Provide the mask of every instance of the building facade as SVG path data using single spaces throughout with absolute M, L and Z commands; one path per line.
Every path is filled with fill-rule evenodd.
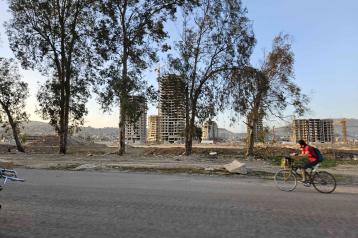
M 156 115 L 153 115 L 148 117 L 148 129 L 147 142 L 150 143 L 159 143 L 160 141 L 160 116 Z
M 254 137 L 254 141 L 256 142 L 260 142 L 264 140 L 266 138 L 263 138 L 264 136 L 263 119 L 264 118 L 260 117 L 257 122 L 255 128 L 253 129 Z M 250 129 L 247 125 L 247 132 L 248 134 L 250 133 Z M 247 123 L 248 124 L 249 124 L 248 120 Z
M 333 143 L 334 141 L 334 131 L 333 120 L 329 119 L 323 119 L 325 120 L 317 119 L 298 119 L 293 121 L 293 134 L 292 138 L 293 142 L 296 142 L 301 139 L 306 141 L 307 142 L 319 142 L 323 143 L 328 142 Z
M 185 106 L 184 102 L 185 98 L 185 85 L 183 81 L 179 76 L 173 75 L 166 75 L 159 77 L 159 110 L 160 124 L 160 143 L 172 143 L 183 142 L 184 138 L 185 124 Z
M 147 129 L 146 131 L 147 121 L 147 102 L 145 98 L 141 96 L 134 96 L 130 97 L 129 104 L 132 105 L 130 110 L 131 110 L 132 117 L 127 119 L 125 127 L 125 138 L 127 143 L 132 144 L 142 144 L 146 143 Z
M 216 122 L 209 120 L 204 123 L 202 129 L 202 140 L 217 140 L 218 138 L 218 127 Z
M 263 118 L 261 117 L 257 120 L 256 127 L 254 129 L 254 138 L 255 142 L 261 142 L 265 140 L 266 139 L 262 137 L 266 136 L 264 134 L 263 122 Z

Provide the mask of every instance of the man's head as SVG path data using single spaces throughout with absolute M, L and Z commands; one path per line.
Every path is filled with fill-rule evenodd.
M 305 148 L 303 147 L 307 146 L 306 142 L 303 140 L 299 140 L 298 143 L 300 147 L 301 148 Z

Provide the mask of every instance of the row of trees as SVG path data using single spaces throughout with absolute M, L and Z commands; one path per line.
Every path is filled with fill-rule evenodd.
M 17 64 L 11 59 L 0 58 L 0 126 L 6 130 L 11 130 L 14 139 L 17 147 L 18 151 L 24 152 L 24 149 L 19 138 L 19 134 L 21 123 L 28 120 L 28 116 L 24 110 L 25 105 L 25 101 L 28 96 L 28 87 L 27 83 L 21 81 L 21 77 L 18 72 L 19 70 Z
M 11 49 L 24 68 L 37 69 L 49 79 L 41 86 L 37 96 L 42 117 L 48 119 L 59 135 L 60 140 L 59 153 L 67 153 L 67 138 L 72 129 L 83 124 L 83 119 L 87 112 L 85 105 L 90 95 L 91 86 L 99 96 L 98 101 L 104 110 L 110 110 L 114 104 L 120 107 L 119 129 L 120 144 L 118 152 L 121 156 L 125 151 L 125 123 L 128 118 L 132 118 L 136 108 L 135 101 L 130 98 L 134 95 L 143 95 L 152 98 L 154 89 L 142 78 L 142 73 L 158 61 L 158 52 L 169 52 L 167 73 L 178 75 L 184 80 L 186 116 L 185 141 L 186 154 L 191 155 L 193 136 L 196 123 L 210 117 L 215 116 L 217 112 L 229 106 L 238 114 L 246 116 L 249 129 L 254 128 L 259 116 L 282 111 L 289 105 L 295 106 L 297 113 L 303 113 L 305 100 L 297 86 L 293 82 L 294 77 L 293 70 L 294 58 L 288 36 L 280 35 L 274 39 L 272 51 L 264 58 L 264 62 L 258 69 L 250 65 L 250 57 L 256 41 L 252 29 L 247 13 L 240 0 L 155 0 L 150 1 L 128 0 L 9 0 L 9 7 L 12 17 L 6 25 Z M 164 27 L 167 21 L 174 20 L 179 12 L 183 16 L 181 38 L 172 46 L 167 44 L 166 40 L 169 36 Z M 249 145 L 253 142 L 250 132 Z M 252 154 L 251 148 L 247 155 Z

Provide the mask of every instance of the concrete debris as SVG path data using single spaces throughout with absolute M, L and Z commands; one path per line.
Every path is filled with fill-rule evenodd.
M 56 163 L 43 163 L 39 164 L 36 164 L 26 165 L 25 168 L 32 169 L 45 169 L 54 168 L 58 166 L 58 164 Z
M 249 157 L 248 155 L 246 159 L 250 161 L 254 160 L 255 158 L 255 156 L 250 155 Z
M 242 163 L 236 160 L 232 161 L 231 163 L 224 165 L 224 167 L 228 172 L 232 173 L 247 174 L 248 172 L 246 166 L 246 164 L 244 163 Z
M 75 171 L 87 170 L 96 169 L 98 166 L 94 164 L 85 164 L 81 165 L 73 169 Z

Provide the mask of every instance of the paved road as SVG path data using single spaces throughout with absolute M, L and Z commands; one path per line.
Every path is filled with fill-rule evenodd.
M 21 238 L 84 237 L 88 238 L 95 237 L 147 237 L 163 238 L 180 237 L 206 237 L 220 238 L 225 237 L 331 237 L 358 238 L 358 198 L 357 189 L 339 188 L 336 193 L 328 195 L 321 194 L 310 188 L 299 187 L 295 192 L 289 193 L 278 191 L 270 181 L 251 179 L 199 176 L 134 173 L 69 172 L 37 170 L 18 170 L 19 174 L 28 180 L 24 183 L 10 183 L 0 194 L 0 200 L 3 206 L 0 212 L 0 238 Z

